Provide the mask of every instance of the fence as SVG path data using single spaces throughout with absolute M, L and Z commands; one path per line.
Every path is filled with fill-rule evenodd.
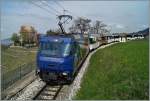
M 4 74 L 5 68 L 2 68 L 1 73 L 2 73 L 1 78 L 1 90 L 3 91 L 11 85 L 17 81 L 21 79 L 23 78 L 21 77 L 23 77 L 27 74 L 29 73 L 36 68 L 35 62 L 31 62 L 27 64 L 24 64 L 13 70 L 5 73 Z

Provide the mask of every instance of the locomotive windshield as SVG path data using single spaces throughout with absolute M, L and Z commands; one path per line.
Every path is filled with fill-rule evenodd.
M 40 52 L 42 55 L 56 57 L 64 57 L 69 55 L 70 51 L 70 43 L 58 42 L 44 42 L 46 43 L 41 43 L 40 46 Z

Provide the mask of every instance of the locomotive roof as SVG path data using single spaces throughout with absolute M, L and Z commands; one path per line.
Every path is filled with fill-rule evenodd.
M 59 34 L 61 35 L 56 35 L 42 36 L 40 38 L 40 42 L 47 42 L 48 41 L 55 42 L 59 41 L 57 42 L 61 41 L 68 42 L 68 43 L 72 41 L 74 41 L 74 40 L 73 36 L 69 35 L 65 35 Z

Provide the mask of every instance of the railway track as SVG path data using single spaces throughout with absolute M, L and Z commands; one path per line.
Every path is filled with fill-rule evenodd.
M 19 94 L 21 94 L 25 88 L 26 89 L 26 87 L 27 87 L 37 79 L 37 77 L 32 76 L 32 78 L 29 77 L 29 76 L 33 75 L 34 72 L 29 73 L 28 75 L 25 76 L 25 78 L 22 79 L 25 79 L 25 82 L 20 83 L 20 80 L 19 83 L 20 83 L 20 85 L 22 85 L 22 83 L 27 84 L 22 86 L 18 86 L 18 85 L 16 85 L 12 87 L 18 87 L 15 89 L 13 88 L 13 91 L 12 90 L 9 90 L 10 92 L 6 93 L 6 96 L 4 98 L 2 98 L 2 100 L 12 100 L 18 97 Z M 26 80 L 26 78 L 29 78 L 28 80 Z M 27 83 L 26 81 L 28 81 Z M 27 76 L 27 77 L 26 77 Z M 33 79 L 32 79 L 33 78 Z
M 30 82 L 33 84 L 28 85 L 31 87 L 25 87 L 28 89 L 24 89 L 26 90 L 22 93 L 24 94 L 16 94 L 20 96 L 17 97 L 17 100 L 22 100 L 20 99 L 29 100 L 29 99 L 32 100 L 30 99 L 35 100 L 55 100 L 56 98 L 57 97 L 58 97 L 60 92 L 62 88 L 64 88 L 62 83 L 62 85 L 58 84 L 60 85 L 56 84 L 58 85 L 49 85 L 42 82 L 41 79 L 38 79 L 33 82 Z M 79 68 L 76 73 L 75 72 L 74 79 L 75 79 L 78 73 L 84 64 L 84 61 L 85 63 L 87 57 L 88 57 L 90 53 L 88 53 L 84 58 L 82 62 L 80 63 Z M 70 89 L 74 90 L 72 87 Z M 77 85 L 79 84 L 74 84 Z M 79 80 L 78 78 L 77 80 Z M 72 90 L 71 92 L 73 92 Z M 74 83 L 74 80 L 73 81 Z
M 46 85 L 39 91 L 41 92 L 37 92 L 39 93 L 32 99 L 35 100 L 55 100 L 58 94 L 63 86 L 63 85 L 52 86 L 50 85 Z

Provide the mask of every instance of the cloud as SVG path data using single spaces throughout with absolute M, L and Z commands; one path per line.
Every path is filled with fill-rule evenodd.
M 116 24 L 116 28 L 121 29 L 125 28 L 124 27 L 124 26 L 120 24 Z
M 147 26 L 149 25 L 145 25 L 145 24 L 140 27 L 145 28 L 149 27 Z
M 113 27 L 118 29 L 122 29 L 126 27 L 122 24 L 116 23 L 112 22 L 114 23 L 110 23 L 106 24 L 110 27 Z
M 76 18 L 79 16 L 88 17 L 86 18 L 92 19 L 92 21 L 98 20 L 102 21 L 108 25 L 108 28 L 112 30 L 112 32 L 131 32 L 144 28 L 148 26 L 148 1 L 144 2 L 138 1 L 112 1 L 110 4 L 110 1 L 87 1 L 89 2 L 81 1 L 59 1 L 59 4 L 60 4 L 66 9 L 70 11 L 65 13 L 70 14 L 74 17 L 72 18 Z M 52 1 L 48 0 L 43 1 L 41 2 L 47 3 L 50 7 L 46 6 L 39 1 L 33 2 L 41 6 L 42 8 L 38 7 L 31 3 L 31 0 L 18 0 L 14 0 L 10 2 L 10 0 L 3 0 L 1 18 L 1 28 L 6 29 L 8 30 L 2 30 L 3 35 L 5 35 L 5 37 L 9 37 L 13 32 L 18 32 L 19 29 L 21 25 L 26 24 L 30 24 L 34 26 L 38 32 L 43 33 L 45 33 L 48 29 L 53 28 L 58 28 L 58 24 L 57 26 L 58 21 L 55 14 L 52 13 L 58 13 L 53 9 L 55 9 L 60 12 L 64 11 L 63 10 L 61 6 L 56 3 Z M 67 30 L 71 23 L 67 24 L 69 25 L 66 24 L 65 30 Z M 46 9 L 50 11 L 48 12 L 45 10 Z

